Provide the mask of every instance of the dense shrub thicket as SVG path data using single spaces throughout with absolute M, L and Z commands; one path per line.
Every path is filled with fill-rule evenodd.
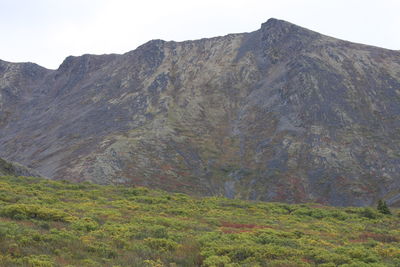
M 192 198 L 182 194 L 174 194 L 138 187 L 102 186 L 86 183 L 76 184 L 24 177 L 0 177 L 0 266 L 194 266 L 373 266 L 400 266 L 400 221 L 398 210 L 392 209 L 392 215 L 379 212 L 373 208 L 335 208 L 312 204 L 291 205 L 278 203 L 251 202 L 221 198 Z

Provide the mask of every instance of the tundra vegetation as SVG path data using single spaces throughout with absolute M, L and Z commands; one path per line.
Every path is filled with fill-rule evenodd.
M 205 198 L 194 198 L 183 194 L 152 190 L 143 187 L 103 186 L 87 183 L 74 183 L 34 178 L 3 176 L 0 180 L 0 266 L 190 266 L 376 266 L 400 266 L 400 223 L 399 210 L 392 208 L 392 214 L 385 214 L 371 207 L 331 207 L 318 204 L 288 204 L 244 201 L 217 197 Z

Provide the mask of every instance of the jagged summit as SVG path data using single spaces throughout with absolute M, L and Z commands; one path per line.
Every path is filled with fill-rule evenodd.
M 316 32 L 292 23 L 287 21 L 274 18 L 270 18 L 265 22 L 261 24 L 261 28 L 260 29 L 264 31 L 270 31 L 288 33 L 291 31 L 296 31 L 296 32 L 300 31 L 305 32 L 309 32 L 316 33 Z
M 272 18 L 267 21 L 267 22 L 263 23 L 260 29 L 264 37 L 263 41 L 264 41 L 266 45 L 272 45 L 275 43 L 280 42 L 284 40 L 286 41 L 290 41 L 294 39 L 297 41 L 301 39 L 302 41 L 309 40 L 313 38 L 321 37 L 321 34 L 315 32 L 283 20 L 280 20 Z
M 169 42 L 153 40 L 123 55 L 88 55 L 67 58 L 56 71 L 32 67 L 0 68 L 0 156 L 26 165 L 53 179 L 88 180 L 101 184 L 136 184 L 200 195 L 223 195 L 228 197 L 270 201 L 303 202 L 318 202 L 336 205 L 367 205 L 380 198 L 386 198 L 390 204 L 399 204 L 400 102 L 400 52 L 352 43 L 325 36 L 281 20 L 270 19 L 254 32 L 183 42 Z
M 283 20 L 281 20 L 274 18 L 270 18 L 265 22 L 261 24 L 261 30 L 266 31 L 284 32 L 285 33 L 289 32 L 290 30 L 297 29 L 302 29 L 306 30 L 306 29 L 299 26 Z

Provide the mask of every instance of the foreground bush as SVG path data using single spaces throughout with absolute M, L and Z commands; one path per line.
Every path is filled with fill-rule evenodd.
M 231 267 L 250 266 L 400 266 L 400 216 L 381 213 L 372 208 L 335 208 L 312 204 L 293 205 L 278 203 L 253 202 L 220 198 L 209 198 L 195 199 L 182 194 L 172 194 L 140 187 L 102 186 L 87 183 L 77 184 L 22 177 L 0 177 L 0 266 L 189 266 Z M 398 214 L 400 210 L 392 209 L 392 214 Z
M 13 205 L 8 205 L 4 207 L 0 210 L 0 215 L 6 217 L 13 219 L 19 220 L 30 219 L 46 220 L 51 221 L 58 221 L 67 222 L 71 217 L 66 213 L 62 211 L 55 209 L 48 208 L 37 205 L 23 204 L 11 204 Z

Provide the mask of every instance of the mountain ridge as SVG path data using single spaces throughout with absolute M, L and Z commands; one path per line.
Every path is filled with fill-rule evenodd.
M 0 59 L 0 62 L 12 64 L 33 64 L 50 71 L 57 71 L 67 58 L 78 58 L 86 56 L 109 56 L 113 55 L 116 56 L 120 56 L 125 55 L 137 49 L 142 46 L 144 46 L 149 43 L 155 42 L 172 43 L 177 43 L 194 42 L 202 40 L 206 40 L 222 38 L 228 36 L 254 33 L 255 31 L 251 32 L 231 33 L 223 35 L 211 37 L 206 37 L 198 39 L 193 39 L 181 41 L 176 41 L 172 40 L 168 41 L 161 39 L 152 39 L 140 45 L 136 48 L 123 53 L 108 53 L 98 54 L 86 53 L 78 56 L 74 55 L 70 55 L 66 57 L 59 67 L 54 69 L 45 67 L 37 63 L 29 61 L 18 62 L 8 61 Z M 295 24 L 284 20 L 274 18 L 270 18 L 265 22 L 261 24 L 260 30 L 262 29 L 263 25 L 267 25 L 267 23 L 281 24 L 294 27 L 309 32 L 315 33 L 324 37 L 330 38 L 334 40 L 341 41 L 351 44 L 356 45 L 360 45 L 372 48 L 375 48 L 387 50 L 395 52 L 400 52 L 400 50 L 381 47 L 375 45 L 347 40 L 335 37 L 321 33 Z
M 47 70 L 34 65 L 14 66 L 17 70 L 7 71 L 4 63 L 0 62 L 0 129 L 4 134 L 0 139 L 0 155 L 33 168 L 46 176 L 58 179 L 87 180 L 102 184 L 115 183 L 130 183 L 201 195 L 220 195 L 239 198 L 293 202 L 314 201 L 336 205 L 364 205 L 375 202 L 377 198 L 398 196 L 400 186 L 398 161 L 400 73 L 400 52 L 352 43 L 325 36 L 284 21 L 269 19 L 258 31 L 183 42 L 150 41 L 125 54 L 85 55 L 78 57 L 67 57 L 57 70 Z

